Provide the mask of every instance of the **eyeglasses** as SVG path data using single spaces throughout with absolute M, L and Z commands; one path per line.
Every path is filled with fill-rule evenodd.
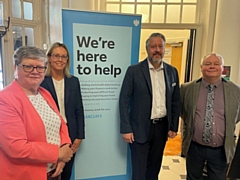
M 22 67 L 24 71 L 29 73 L 33 71 L 35 69 L 36 69 L 38 73 L 42 73 L 46 71 L 46 66 L 35 66 L 35 67 L 31 65 L 25 65 L 21 64 L 23 65 L 19 64 L 16 66 L 21 66 Z
M 61 57 L 61 59 L 66 61 L 67 59 L 68 61 L 68 56 L 63 56 L 65 55 L 61 56 L 58 54 L 51 54 L 51 55 L 54 59 L 59 60 Z

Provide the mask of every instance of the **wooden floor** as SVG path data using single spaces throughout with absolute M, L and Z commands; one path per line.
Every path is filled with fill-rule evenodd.
M 168 140 L 166 144 L 165 150 L 164 153 L 165 156 L 172 156 L 181 155 L 181 137 L 182 136 L 178 135 L 176 137 L 172 139 L 170 137 Z

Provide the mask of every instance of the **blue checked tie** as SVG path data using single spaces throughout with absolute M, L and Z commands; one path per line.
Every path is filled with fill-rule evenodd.
M 214 86 L 213 84 L 209 84 L 208 87 L 208 91 L 206 107 L 206 112 L 204 122 L 203 136 L 203 140 L 205 143 L 209 143 L 212 137 L 212 125 L 213 115 L 214 111 L 213 113 L 214 103 Z

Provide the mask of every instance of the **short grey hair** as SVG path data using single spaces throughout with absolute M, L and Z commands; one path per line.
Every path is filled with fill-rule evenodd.
M 224 59 L 220 54 L 214 53 L 210 53 L 206 55 L 202 58 L 201 62 L 201 66 L 203 62 L 207 57 L 211 56 L 215 56 L 219 58 L 221 61 L 223 66 L 224 64 Z
M 150 39 L 153 37 L 159 37 L 163 39 L 164 43 L 166 43 L 166 39 L 164 35 L 160 33 L 152 33 L 146 41 L 146 49 L 148 47 L 150 43 Z
M 48 61 L 47 58 L 46 53 L 41 49 L 37 47 L 33 46 L 22 46 L 20 47 L 14 52 L 13 57 L 13 62 L 15 66 L 16 64 L 16 66 L 20 64 L 21 64 L 22 60 L 25 59 L 32 59 L 39 60 L 43 61 L 45 65 L 46 65 Z

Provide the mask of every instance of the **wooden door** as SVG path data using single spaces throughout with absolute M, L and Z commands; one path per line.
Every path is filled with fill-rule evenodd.
M 166 50 L 164 58 L 163 58 L 165 62 L 169 63 L 170 64 L 176 68 L 178 72 L 180 78 L 182 67 L 182 57 L 183 43 L 181 42 L 178 43 L 174 43 L 168 44 L 167 42 L 166 46 Z

